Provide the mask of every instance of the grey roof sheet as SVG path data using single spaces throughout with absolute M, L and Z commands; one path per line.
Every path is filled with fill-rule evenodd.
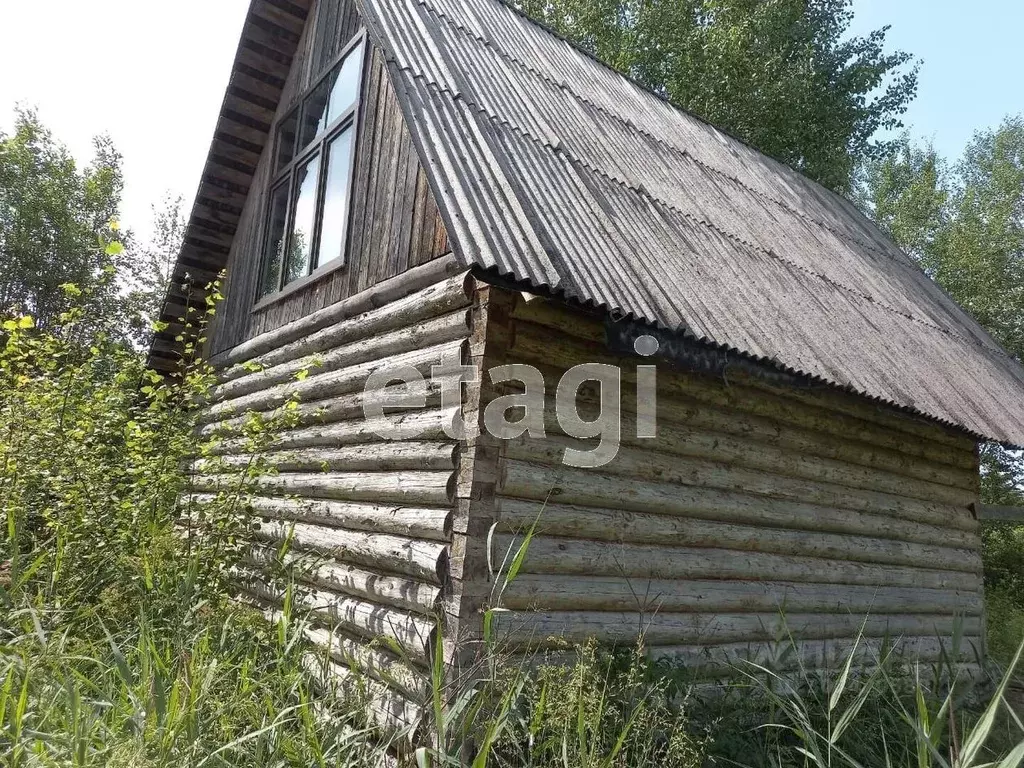
M 848 201 L 630 82 L 498 0 L 366 0 L 367 23 L 383 49 L 453 239 L 465 261 L 726 347 L 1009 444 L 1024 445 L 1024 369 Z

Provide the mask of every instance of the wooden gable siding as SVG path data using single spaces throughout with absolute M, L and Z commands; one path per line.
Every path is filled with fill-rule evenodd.
M 867 648 L 898 637 L 909 655 L 934 662 L 960 627 L 969 659 L 983 644 L 983 591 L 978 524 L 969 507 L 980 495 L 975 442 L 953 431 L 837 391 L 802 391 L 772 387 L 731 372 L 727 380 L 658 364 L 657 438 L 636 438 L 636 366 L 653 360 L 619 358 L 608 351 L 602 319 L 550 302 L 492 289 L 483 369 L 506 364 L 529 364 L 544 373 L 548 398 L 545 438 L 496 441 L 484 436 L 484 465 L 478 454 L 474 485 L 461 494 L 453 544 L 454 591 L 462 597 L 457 620 L 460 641 L 471 640 L 483 608 L 498 607 L 495 630 L 508 650 L 592 639 L 630 645 L 641 630 L 653 657 L 714 667 L 751 652 L 764 661 L 788 624 L 807 664 L 833 664 L 863 628 Z M 622 370 L 622 447 L 613 462 L 594 470 L 563 465 L 564 448 L 591 449 L 597 442 L 574 440 L 561 432 L 552 403 L 557 382 L 567 369 L 585 362 L 613 364 Z M 496 591 L 487 564 L 510 562 L 532 527 L 533 534 L 518 576 L 504 588 L 500 607 L 486 601 Z M 600 411 L 600 389 L 592 381 L 580 389 L 580 417 L 591 421 Z M 479 407 L 510 390 L 486 386 Z
M 228 258 L 225 299 L 211 332 L 211 353 L 216 354 L 357 293 L 449 251 L 447 236 L 380 53 L 374 49 L 369 53 L 359 118 L 346 264 L 253 313 L 265 232 L 267 201 L 272 165 L 273 141 L 268 141 L 261 155 L 252 182 Z M 345 44 L 360 30 L 360 19 L 353 0 L 321 0 L 312 8 L 296 52 L 276 114 L 267 114 L 267 121 L 275 121 L 297 104 L 301 96 L 335 59 Z

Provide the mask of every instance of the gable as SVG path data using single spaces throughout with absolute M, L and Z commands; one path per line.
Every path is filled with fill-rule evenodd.
M 456 249 L 466 262 L 623 316 L 637 319 L 1001 442 L 1024 445 L 1024 369 L 848 201 L 633 84 L 498 0 L 395 0 L 367 4 L 368 24 L 385 53 L 413 133 L 427 164 Z
M 310 13 L 307 3 L 254 0 L 164 317 L 171 321 L 184 311 L 178 285 L 187 271 L 201 285 L 228 263 L 227 300 L 215 323 L 213 353 L 303 316 L 448 249 L 448 235 L 462 263 L 759 361 L 825 386 L 834 387 L 1006 444 L 1024 445 L 1024 369 L 848 201 L 660 99 L 529 20 L 500 0 L 393 0 L 365 3 L 362 11 L 374 48 L 364 97 L 366 118 L 361 122 L 350 258 L 363 260 L 257 312 L 250 311 L 265 205 L 265 146 L 270 128 L 348 30 L 359 26 L 355 0 L 321 0 Z M 154 341 L 150 365 L 169 371 L 175 357 L 174 326 Z
M 209 332 L 211 355 L 303 316 L 449 251 L 445 230 L 380 53 L 369 45 L 356 128 L 356 142 L 345 265 L 253 309 L 266 232 L 274 131 L 277 121 L 292 109 L 362 27 L 355 0 L 313 0 L 304 4 L 254 0 L 248 15 L 208 159 L 161 319 L 172 325 L 153 340 L 149 365 L 160 371 L 173 371 L 180 350 L 176 338 L 188 299 L 180 285 L 189 280 L 193 285 L 191 301 L 202 303 L 204 287 L 226 268 L 225 295 Z

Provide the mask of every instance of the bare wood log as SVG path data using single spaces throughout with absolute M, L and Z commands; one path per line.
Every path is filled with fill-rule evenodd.
M 522 568 L 523 573 L 667 579 L 722 579 L 809 582 L 834 584 L 943 589 L 976 592 L 981 590 L 981 574 L 898 566 L 859 563 L 816 558 L 710 548 L 692 548 L 585 541 L 539 536 L 531 539 Z M 517 553 L 524 539 L 504 534 L 492 536 L 491 561 L 496 567 L 504 561 L 508 552 Z
M 415 383 L 409 390 L 398 384 L 369 392 L 361 391 L 340 395 L 325 400 L 302 403 L 288 410 L 288 426 L 293 429 L 305 426 L 329 424 L 341 421 L 364 421 L 367 408 L 376 404 L 386 408 L 390 419 L 403 412 L 437 410 L 441 405 L 441 394 L 445 386 L 453 386 L 456 376 L 439 376 Z M 251 418 L 256 417 L 268 424 L 280 411 L 276 409 L 265 411 L 251 411 L 206 425 L 200 431 L 200 435 L 206 437 L 217 437 L 230 440 L 229 436 L 241 434 Z M 405 408 L 392 405 L 397 394 L 413 394 L 424 399 L 416 401 L 416 407 Z
M 928 430 L 927 436 L 901 431 L 894 425 L 907 423 L 902 420 L 892 424 L 880 424 L 867 419 L 852 416 L 828 402 L 812 403 L 795 402 L 773 391 L 733 384 L 726 387 L 705 376 L 682 373 L 670 374 L 666 370 L 659 379 L 658 399 L 684 397 L 818 431 L 840 440 L 852 439 L 924 456 L 930 459 L 954 463 L 968 470 L 967 457 L 973 458 L 973 447 L 960 438 L 949 441 L 943 428 L 922 422 Z M 624 361 L 599 347 L 575 343 L 561 335 L 521 321 L 517 326 L 511 360 L 567 369 L 585 362 L 619 365 Z M 635 371 L 632 365 L 622 365 L 622 381 L 635 385 Z
M 211 402 L 225 402 L 295 380 L 304 373 L 311 379 L 338 370 L 454 340 L 468 338 L 468 312 L 460 310 L 440 317 L 432 317 L 407 327 L 400 327 L 379 335 L 360 338 L 349 343 L 320 353 L 313 354 L 250 373 L 214 388 L 211 394 Z
M 452 473 L 441 471 L 403 471 L 395 472 L 295 473 L 262 476 L 251 479 L 249 486 L 264 495 L 278 494 L 313 499 L 386 502 L 413 505 L 421 504 L 443 506 L 450 502 L 449 489 Z M 216 493 L 223 490 L 236 490 L 237 482 L 232 475 L 197 476 L 193 481 L 193 490 L 205 493 Z
M 493 614 L 496 636 L 501 644 L 514 647 L 586 642 L 592 639 L 603 643 L 632 644 L 641 633 L 648 646 L 770 642 L 785 637 L 788 633 L 805 640 L 845 637 L 854 638 L 863 629 L 864 637 L 875 638 L 909 636 L 952 636 L 955 628 L 960 627 L 966 636 L 981 636 L 981 620 L 975 617 L 962 619 L 944 615 L 882 616 L 863 617 L 850 614 L 790 614 L 782 617 L 777 613 L 753 614 L 680 614 L 660 613 L 649 615 L 625 612 L 545 612 L 541 613 L 497 611 Z
M 315 646 L 336 662 L 387 686 L 418 702 L 427 702 L 429 694 L 429 681 L 425 673 L 372 641 L 368 643 L 362 639 L 349 636 L 332 628 L 325 628 L 300 620 L 295 622 L 299 631 Z M 269 621 L 276 623 L 284 619 L 279 603 L 262 611 Z
M 276 548 L 257 543 L 248 551 L 244 560 L 250 569 L 266 573 L 280 565 L 288 569 L 289 575 L 301 584 L 320 587 L 328 591 L 352 596 L 432 618 L 436 617 L 442 593 L 440 584 L 417 580 L 401 575 L 387 574 L 335 560 L 326 555 L 290 550 L 281 555 Z
M 272 351 L 313 333 L 329 325 L 391 303 L 402 297 L 465 271 L 457 262 L 454 256 L 440 258 L 409 270 L 337 303 L 254 338 L 212 358 L 210 362 L 216 367 L 226 367 Z
M 691 519 L 840 534 L 867 535 L 878 538 L 977 551 L 980 547 L 980 537 L 977 533 L 867 513 L 853 513 L 819 505 L 796 503 L 774 504 L 755 504 L 718 493 L 711 492 L 682 516 Z M 524 530 L 536 522 L 539 529 L 558 535 L 575 536 L 585 528 L 593 532 L 578 537 L 583 538 L 606 539 L 608 535 L 599 533 L 605 524 L 628 527 L 632 519 L 645 519 L 646 515 L 679 516 L 678 512 L 663 509 L 652 512 L 638 512 L 618 506 L 612 509 L 505 497 L 497 497 L 503 521 L 508 528 Z M 593 512 L 595 519 L 589 520 Z
M 602 474 L 596 471 L 546 467 L 507 459 L 503 464 L 499 493 L 509 497 L 539 501 L 550 500 L 576 506 L 615 508 L 633 511 L 755 523 L 771 520 L 772 525 L 799 527 L 818 513 L 822 520 L 817 527 L 842 532 L 851 531 L 856 522 L 843 522 L 842 515 L 853 518 L 846 510 L 871 514 L 877 518 L 888 514 L 912 522 L 973 532 L 976 524 L 956 514 L 956 508 L 867 492 L 834 492 L 817 484 L 789 485 L 780 480 L 778 488 L 772 488 L 769 475 L 758 484 L 744 483 L 744 490 L 635 480 Z M 899 530 L 882 525 L 878 531 Z
M 507 532 L 522 532 L 535 525 L 537 531 L 547 535 L 603 541 L 656 544 L 693 547 L 715 547 L 820 557 L 833 557 L 852 561 L 886 563 L 978 572 L 980 540 L 965 542 L 959 547 L 920 543 L 869 535 L 873 533 L 892 534 L 892 527 L 884 531 L 871 528 L 871 520 L 859 522 L 857 535 L 846 531 L 840 534 L 823 531 L 813 517 L 795 520 L 792 511 L 784 507 L 777 516 L 768 509 L 763 517 L 736 518 L 736 523 L 727 523 L 725 514 L 718 520 L 697 519 L 675 515 L 653 514 L 611 509 L 525 502 L 500 499 L 502 519 L 498 529 Z M 957 532 L 952 531 L 943 544 L 953 545 Z M 847 512 L 849 518 L 860 517 Z
M 280 432 L 269 443 L 268 450 L 286 450 L 319 447 L 337 447 L 381 442 L 381 436 L 376 425 L 361 418 L 338 423 L 329 421 L 326 425 L 314 424 L 307 427 Z M 446 441 L 451 439 L 447 434 L 456 434 L 452 431 L 456 418 L 461 416 L 461 408 L 457 406 L 446 409 L 415 410 L 387 415 L 389 422 L 412 440 L 427 441 Z M 210 450 L 211 455 L 244 455 L 253 452 L 253 446 L 244 438 L 221 439 Z
M 230 400 L 217 403 L 201 412 L 198 420 L 204 424 L 220 421 L 252 411 L 265 411 L 278 408 L 294 397 L 306 403 L 362 390 L 370 376 L 377 372 L 385 372 L 407 366 L 415 368 L 429 378 L 432 368 L 446 362 L 460 363 L 464 341 L 448 341 L 433 346 L 415 349 L 389 358 L 362 363 L 303 380 L 288 382 Z
M 340 699 L 355 711 L 365 711 L 371 725 L 381 732 L 390 735 L 402 735 L 407 740 L 409 730 L 422 720 L 422 708 L 400 693 L 381 683 L 368 679 L 347 666 L 313 654 L 309 654 L 302 658 L 308 674 L 318 681 L 323 693 Z
M 816 460 L 805 457 L 773 466 L 767 456 L 760 469 L 752 469 L 693 453 L 683 456 L 673 451 L 667 436 L 660 436 L 656 443 L 650 441 L 644 449 L 622 447 L 614 460 L 601 468 L 601 473 L 629 478 L 748 491 L 765 495 L 784 494 L 786 498 L 799 498 L 807 487 L 814 488 L 820 498 L 823 494 L 838 498 L 851 492 L 871 498 L 906 498 L 949 506 L 965 511 L 976 496 L 976 492 L 896 477 L 890 478 L 869 471 L 862 474 L 823 466 Z M 505 454 L 509 458 L 551 466 L 560 466 L 567 448 L 587 450 L 593 446 L 589 442 L 557 435 L 549 435 L 544 440 L 524 437 L 506 442 Z M 969 525 L 969 517 L 961 515 Z
M 427 470 L 454 470 L 456 447 L 453 443 L 425 442 L 382 442 L 332 449 L 317 447 L 270 452 L 262 456 L 264 463 L 280 472 L 316 472 Z M 202 474 L 223 471 L 235 471 L 250 464 L 252 456 L 244 454 L 236 454 L 214 460 L 208 459 L 196 461 L 193 466 L 195 471 Z
M 300 588 L 293 592 L 293 615 L 300 618 L 313 618 L 324 626 L 336 627 L 367 642 L 376 640 L 391 641 L 409 658 L 422 663 L 429 658 L 427 651 L 435 636 L 437 627 L 435 622 L 381 605 L 313 588 Z M 234 576 L 240 587 L 258 598 L 280 604 L 282 597 L 279 591 L 267 583 L 261 574 L 239 569 Z
M 253 535 L 260 541 L 277 543 L 289 540 L 296 549 L 328 555 L 345 563 L 360 565 L 382 574 L 403 574 L 438 584 L 443 583 L 447 559 L 447 547 L 440 543 L 388 535 L 328 528 L 300 523 L 289 524 L 273 521 L 259 524 Z
M 236 365 L 221 372 L 219 377 L 224 383 L 244 377 L 254 368 L 264 369 L 334 348 L 361 339 L 381 334 L 469 306 L 466 274 L 459 274 L 378 307 L 354 316 L 350 315 L 322 329 L 300 333 L 295 341 L 274 348 L 250 360 L 251 365 Z M 217 358 L 225 358 L 233 356 L 235 349 Z
M 816 480 L 857 488 L 875 490 L 923 499 L 965 504 L 977 496 L 977 469 L 962 470 L 946 465 L 918 462 L 908 465 L 905 456 L 889 451 L 870 466 L 875 448 L 859 451 L 844 443 L 844 452 L 857 460 L 852 462 L 812 455 L 822 448 L 813 441 L 800 439 L 792 449 L 718 432 L 706 432 L 665 419 L 665 411 L 678 410 L 681 417 L 693 412 L 692 408 L 679 409 L 675 402 L 662 400 L 659 405 L 656 439 L 637 438 L 636 415 L 625 409 L 622 415 L 620 441 L 626 453 L 639 450 L 722 463 L 797 478 Z M 564 433 L 557 418 L 555 398 L 547 398 L 545 410 L 545 425 L 553 444 L 580 446 Z M 601 404 L 579 397 L 575 407 L 581 418 L 591 421 L 600 417 Z M 722 419 L 719 426 L 741 429 L 742 415 L 734 414 L 731 420 Z M 902 472 L 890 471 L 899 459 L 904 459 Z M 623 402 L 635 409 L 635 401 L 630 404 L 628 392 Z M 773 432 L 778 443 L 780 430 L 777 424 Z
M 737 372 L 730 375 L 730 385 L 753 391 L 753 397 L 759 391 L 787 400 L 795 400 L 799 403 L 836 411 L 861 420 L 923 439 L 959 447 L 963 450 L 973 450 L 974 439 L 955 430 L 931 423 L 922 417 L 902 412 L 891 406 L 868 404 L 864 399 L 831 387 L 824 387 L 817 391 L 800 390 L 775 386 L 754 376 Z M 589 315 L 554 301 L 520 301 L 512 316 L 521 321 L 516 327 L 531 328 L 546 336 L 553 332 L 564 339 L 567 335 L 579 346 L 595 351 L 605 347 L 606 336 L 601 316 Z
M 515 610 L 565 611 L 569 610 L 653 612 L 757 613 L 786 612 L 805 613 L 902 614 L 979 615 L 983 612 L 981 592 L 933 589 L 764 581 L 646 579 L 608 576 L 520 574 L 501 593 L 500 607 Z
M 313 525 L 424 539 L 447 543 L 449 536 L 452 510 L 447 508 L 411 507 L 395 505 L 265 497 L 248 497 L 243 500 L 247 509 L 254 515 L 261 518 L 308 523 Z M 187 498 L 199 508 L 215 501 L 216 497 L 209 494 L 194 494 Z
M 982 640 L 980 636 L 962 638 L 958 650 L 951 639 L 932 636 L 916 637 L 899 636 L 888 639 L 862 638 L 855 649 L 853 637 L 818 640 L 745 643 L 694 646 L 665 646 L 648 648 L 648 655 L 651 659 L 689 668 L 700 668 L 720 673 L 757 672 L 749 665 L 754 664 L 776 671 L 793 671 L 801 666 L 805 669 L 829 669 L 838 671 L 852 652 L 859 665 L 871 669 L 881 660 L 911 663 L 930 663 L 945 659 L 952 661 L 973 661 L 981 656 Z

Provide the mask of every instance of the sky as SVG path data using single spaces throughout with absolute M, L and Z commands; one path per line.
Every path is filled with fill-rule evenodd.
M 125 187 L 122 222 L 144 236 L 151 230 L 151 207 L 169 193 L 183 195 L 190 205 L 204 162 L 249 0 L 0 0 L 0 130 L 10 130 L 15 102 L 36 107 L 42 119 L 82 163 L 91 157 L 91 138 L 100 133 L 110 134 L 124 157 Z M 889 47 L 903 49 L 923 60 L 918 98 L 905 118 L 915 137 L 931 140 L 942 154 L 955 159 L 976 129 L 996 125 L 1007 113 L 1024 111 L 1024 0 L 855 0 L 853 32 L 861 34 L 889 24 Z

